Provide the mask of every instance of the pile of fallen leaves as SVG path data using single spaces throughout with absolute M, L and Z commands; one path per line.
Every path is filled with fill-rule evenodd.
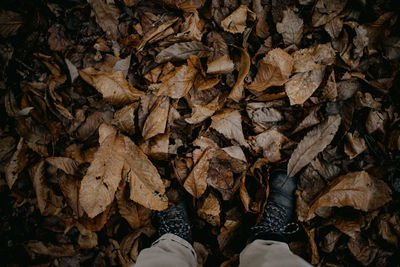
M 399 259 L 398 249 L 400 232 L 399 195 L 400 189 L 400 77 L 399 73 L 400 35 L 399 7 L 396 1 L 334 0 L 231 0 L 177 0 L 173 1 L 107 0 L 20 1 L 3 0 L 0 11 L 0 106 L 1 258 L 6 265 L 74 266 L 85 265 L 108 266 L 133 264 L 140 250 L 156 238 L 155 211 L 164 209 L 177 198 L 178 192 L 184 192 L 192 223 L 199 266 L 236 266 L 241 249 L 245 246 L 249 228 L 260 219 L 268 194 L 268 177 L 273 170 L 282 169 L 298 181 L 296 215 L 302 230 L 290 239 L 290 249 L 312 263 L 324 266 L 394 266 Z

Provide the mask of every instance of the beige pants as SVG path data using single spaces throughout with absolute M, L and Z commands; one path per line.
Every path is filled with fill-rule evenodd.
M 197 256 L 192 246 L 186 241 L 179 237 L 172 234 L 165 234 L 153 243 L 151 247 L 141 251 L 136 262 L 135 267 L 197 267 Z M 311 265 L 298 256 L 292 253 L 286 243 L 276 241 L 256 240 L 247 245 L 240 255 L 240 267 L 273 267 L 277 266 L 282 267 L 289 267 L 293 266 L 298 267 L 310 267 Z

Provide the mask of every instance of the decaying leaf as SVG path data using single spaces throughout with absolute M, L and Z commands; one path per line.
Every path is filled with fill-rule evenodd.
M 27 147 L 22 137 L 17 145 L 17 149 L 12 156 L 10 160 L 5 167 L 5 177 L 8 185 L 10 189 L 11 190 L 20 173 L 25 167 L 28 162 L 29 158 L 27 154 Z
M 364 211 L 372 211 L 382 206 L 391 200 L 391 190 L 384 182 L 373 177 L 364 171 L 349 173 L 338 178 L 333 182 L 321 196 L 317 198 L 310 208 L 308 215 L 308 219 L 314 218 L 316 210 L 323 207 L 341 207 L 348 206 Z
M 335 60 L 335 51 L 330 44 L 320 44 L 314 47 L 302 49 L 297 51 L 292 54 L 293 60 L 293 72 L 306 72 L 311 70 L 320 68 L 324 66 L 332 65 Z
M 272 50 L 259 62 L 257 75 L 256 76 L 251 84 L 247 86 L 248 89 L 258 91 L 262 91 L 272 86 L 280 86 L 284 84 L 289 78 L 292 72 L 293 64 L 293 60 L 291 56 L 280 48 L 277 48 Z
M 315 158 L 320 152 L 324 150 L 326 146 L 330 144 L 339 128 L 341 121 L 340 115 L 334 115 L 336 116 L 331 116 L 324 122 L 317 126 L 306 135 L 303 140 L 299 143 L 297 147 L 292 154 L 288 164 L 287 172 L 289 177 L 292 177 Z
M 133 104 L 125 106 L 121 109 L 116 112 L 115 111 L 114 117 L 111 123 L 117 127 L 120 130 L 130 135 L 134 133 L 135 129 L 135 111 L 137 107 L 137 104 Z
M 285 90 L 289 98 L 291 105 L 299 104 L 303 104 L 317 89 L 321 83 L 323 79 L 325 72 L 325 68 L 320 68 L 318 69 L 314 69 L 310 71 L 296 74 L 285 84 Z
M 241 145 L 248 147 L 248 145 L 244 137 L 242 129 L 241 121 L 241 117 L 240 112 L 236 110 L 225 109 L 220 113 L 217 114 L 212 117 L 212 122 L 210 127 L 216 130 L 227 138 L 232 139 Z
M 77 162 L 76 161 L 70 158 L 64 157 L 48 157 L 47 159 L 46 157 L 46 162 L 58 169 L 62 170 L 65 173 L 70 175 L 74 175 L 76 170 L 77 170 L 78 166 Z
M 107 3 L 102 0 L 88 0 L 88 2 L 92 7 L 96 17 L 96 21 L 107 35 L 114 39 L 114 40 L 118 38 L 120 34 L 119 33 L 118 25 L 119 9 L 115 6 L 113 2 L 107 2 Z
M 250 69 L 250 59 L 249 55 L 244 48 L 239 48 L 241 54 L 240 59 L 238 70 L 238 76 L 234 86 L 233 87 L 228 97 L 229 98 L 233 99 L 234 101 L 238 102 L 242 99 L 243 95 L 244 85 L 244 81 Z
M 184 120 L 190 124 L 194 124 L 199 123 L 212 116 L 217 110 L 219 106 L 218 102 L 219 98 L 218 97 L 216 98 L 206 105 L 195 105 L 192 110 L 192 114 L 190 118 L 187 118 Z
M 254 21 L 256 17 L 255 13 L 250 10 L 247 6 L 243 5 L 242 5 L 222 21 L 221 24 L 225 31 L 232 33 L 241 33 L 245 30 L 246 26 L 246 23 L 247 19 Z
M 283 11 L 283 18 L 281 23 L 277 23 L 276 26 L 277 31 L 281 34 L 282 34 L 283 40 L 286 45 L 294 44 L 298 45 L 301 41 L 303 34 L 303 20 L 296 15 L 291 8 Z
M 208 47 L 197 41 L 193 41 L 191 42 L 177 43 L 163 50 L 157 55 L 155 59 L 157 63 L 162 63 L 170 61 L 174 61 L 185 60 L 192 56 L 196 56 L 200 58 L 203 57 L 207 57 L 209 53 L 210 49 Z
M 345 143 L 344 150 L 345 152 L 350 158 L 351 159 L 357 156 L 367 149 L 367 147 L 364 139 L 359 137 L 359 135 L 357 131 L 356 130 L 353 134 L 351 133 L 347 133 L 346 137 L 347 141 L 347 143 Z
M 5 38 L 16 34 L 21 26 L 23 25 L 24 21 L 22 16 L 18 13 L 12 11 L 6 10 L 1 10 L 0 13 L 0 35 Z
M 216 197 L 214 193 L 210 192 L 205 198 L 202 202 L 199 209 L 197 211 L 198 215 L 209 223 L 214 226 L 216 226 L 220 224 L 220 215 L 221 209 L 218 198 Z
M 384 132 L 384 125 L 386 118 L 386 114 L 382 112 L 378 111 L 371 110 L 368 115 L 366 123 L 366 128 L 368 133 L 370 134 L 374 132 L 379 129 L 380 130 L 383 132 Z
M 338 15 L 339 15 L 345 6 L 347 2 L 347 0 L 318 0 L 318 2 L 316 3 L 314 12 L 312 18 L 312 24 L 314 27 L 318 27 L 325 24 L 331 20 Z

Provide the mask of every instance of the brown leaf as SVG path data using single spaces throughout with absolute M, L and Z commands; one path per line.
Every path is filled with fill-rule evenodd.
M 120 36 L 118 27 L 119 23 L 118 19 L 119 15 L 119 9 L 115 6 L 113 2 L 111 3 L 107 2 L 107 3 L 102 0 L 88 0 L 88 2 L 91 6 L 96 17 L 96 21 L 106 34 L 106 35 L 111 37 L 111 39 L 116 40 Z
M 234 86 L 233 87 L 228 97 L 229 98 L 237 102 L 239 102 L 243 97 L 244 85 L 244 81 L 250 69 L 250 59 L 249 55 L 246 50 L 242 48 L 238 48 L 240 51 L 241 56 L 240 57 L 240 61 L 238 67 L 238 76 Z
M 364 139 L 359 137 L 359 135 L 357 131 L 356 130 L 353 134 L 351 133 L 347 133 L 346 138 L 347 141 L 344 146 L 344 150 L 347 155 L 352 159 L 354 158 L 366 150 L 367 148 L 366 144 Z
M 83 79 L 94 87 L 98 92 L 102 94 L 103 98 L 109 101 L 112 105 L 120 106 L 131 103 L 134 101 L 138 100 L 140 96 L 144 95 L 144 93 L 138 90 L 131 85 L 126 79 L 123 73 L 119 71 L 111 73 L 101 72 L 86 69 L 84 70 L 79 70 L 79 73 L 82 79 Z
M 238 208 L 233 208 L 227 212 L 226 215 L 226 220 L 223 226 L 222 228 L 221 226 L 220 232 L 217 237 L 218 244 L 221 251 L 224 251 L 227 246 L 233 239 L 237 234 L 240 226 L 241 226 L 241 220 L 240 215 L 237 209 Z
M 78 239 L 78 243 L 81 249 L 90 249 L 96 247 L 98 244 L 98 238 L 96 233 L 89 230 L 84 227 L 83 225 L 79 224 L 78 225 L 78 229 L 80 233 Z
M 320 123 L 320 119 L 318 115 L 318 112 L 319 108 L 314 108 L 316 109 L 312 109 L 312 110 L 300 123 L 293 132 L 292 134 L 296 133 L 302 130 Z
M 335 17 L 340 14 L 340 13 L 344 8 L 347 2 L 347 0 L 318 0 L 318 1 L 315 6 L 314 12 L 312 16 L 312 23 L 313 27 L 318 27 L 324 25 Z
M 325 72 L 325 68 L 320 68 L 318 69 L 314 69 L 310 71 L 302 73 L 299 73 L 293 76 L 285 85 L 285 90 L 289 98 L 291 105 L 299 104 L 303 104 L 317 89 L 321 83 L 324 77 Z
M 335 60 L 335 51 L 330 44 L 320 44 L 316 46 L 309 48 L 305 48 L 297 51 L 292 54 L 293 60 L 293 68 L 294 72 L 306 72 L 314 69 L 318 69 L 328 65 L 332 65 Z
M 190 124 L 196 124 L 201 122 L 210 117 L 218 110 L 219 106 L 219 97 L 216 97 L 216 98 L 206 105 L 195 105 L 192 109 L 192 114 L 190 118 L 186 118 L 185 121 Z
M 359 234 L 355 239 L 351 238 L 347 243 L 349 250 L 354 257 L 361 263 L 365 266 L 367 266 L 371 264 L 374 260 L 377 254 L 378 250 L 375 246 L 371 246 L 369 242 Z
M 348 206 L 364 211 L 371 211 L 379 208 L 391 200 L 390 196 L 391 192 L 390 188 L 382 181 L 372 177 L 366 171 L 361 171 L 359 172 L 355 172 L 349 173 L 340 177 L 335 180 L 319 198 L 317 198 L 310 208 L 308 215 L 308 219 L 314 218 L 316 209 L 324 207 L 341 207 Z
M 258 67 L 258 71 L 256 76 L 251 84 L 247 86 L 248 89 L 258 91 L 262 91 L 272 86 L 280 86 L 284 84 L 289 78 L 292 72 L 293 62 L 292 57 L 282 49 L 277 48 L 268 52 L 268 54 L 259 62 Z
M 304 229 L 307 235 L 309 242 L 311 246 L 312 255 L 311 256 L 311 264 L 316 265 L 319 263 L 320 259 L 317 245 L 315 241 L 315 228 L 310 230 L 304 227 Z
M 176 61 L 185 60 L 192 56 L 196 56 L 200 58 L 203 57 L 207 57 L 209 53 L 210 49 L 198 41 L 194 41 L 190 42 L 178 43 L 172 45 L 165 49 L 164 49 L 156 56 L 155 61 L 158 63 L 162 63 L 170 61 Z
M 193 245 L 193 247 L 196 253 L 197 257 L 197 266 L 200 267 L 204 266 L 207 260 L 208 256 L 211 252 L 211 250 L 206 248 L 203 244 L 198 242 L 194 242 Z
M 246 23 L 247 19 L 254 21 L 256 17 L 255 13 L 250 10 L 247 6 L 243 5 L 236 9 L 236 10 L 223 20 L 221 21 L 221 25 L 225 31 L 232 33 L 243 33 L 246 27 Z
M 23 25 L 24 21 L 22 16 L 18 13 L 12 11 L 6 10 L 1 10 L 0 13 L 0 35 L 5 38 L 9 37 L 10 36 L 16 35 L 20 27 Z
M 140 240 L 143 235 L 150 237 L 155 234 L 155 229 L 151 227 L 144 227 L 142 228 L 137 230 L 125 236 L 122 240 L 120 244 L 120 247 L 118 255 L 122 265 L 125 267 L 132 266 L 136 261 L 139 253 L 141 240 Z
M 193 86 L 197 91 L 201 91 L 211 89 L 220 82 L 220 79 L 216 77 L 207 77 L 200 74 L 199 73 L 196 77 L 196 79 Z
M 45 161 L 56 168 L 61 170 L 67 174 L 72 175 L 74 175 L 76 170 L 77 170 L 78 166 L 77 161 L 76 163 L 73 159 L 65 157 L 48 157 Z
M 277 23 L 276 26 L 277 32 L 281 34 L 283 38 L 285 45 L 289 45 L 294 44 L 298 45 L 301 41 L 303 34 L 303 20 L 298 17 L 293 11 L 292 9 L 288 9 L 283 11 L 283 18 L 281 22 L 282 23 Z
M 72 256 L 78 253 L 74 248 L 74 246 L 70 244 L 68 245 L 56 245 L 49 243 L 45 245 L 42 241 L 32 240 L 30 240 L 26 245 L 26 249 L 31 253 L 42 255 L 50 256 L 55 258 Z
M 338 38 L 342 30 L 343 26 L 343 22 L 340 17 L 336 17 L 329 22 L 325 24 L 324 28 L 327 33 L 329 34 L 332 39 L 334 39 Z
M 147 43 L 151 41 L 162 33 L 172 25 L 179 19 L 177 18 L 173 18 L 165 21 L 159 21 L 162 23 L 154 23 L 158 26 L 152 28 L 148 31 L 146 32 L 137 48 L 137 51 L 141 51 L 145 46 Z
M 134 201 L 147 208 L 153 210 L 162 210 L 168 207 L 168 199 L 165 195 L 165 187 L 157 170 L 150 160 L 147 157 L 128 137 L 124 136 L 123 139 L 125 147 L 125 158 L 124 175 L 128 178 L 130 185 L 130 198 Z
M 200 204 L 198 209 L 197 210 L 197 214 L 202 218 L 212 225 L 216 226 L 220 224 L 220 217 L 221 209 L 220 204 L 218 199 L 215 195 L 214 193 L 210 192 Z
M 80 182 L 79 180 L 67 175 L 65 175 L 61 177 L 60 176 L 59 185 L 62 193 L 69 207 L 71 207 L 73 211 L 75 217 L 80 217 L 84 214 L 83 209 L 79 202 L 79 196 Z
M 284 118 L 280 112 L 276 109 L 268 106 L 269 105 L 265 103 L 255 102 L 247 103 L 246 110 L 249 117 L 253 122 L 258 124 L 267 129 L 270 125 L 268 124 L 275 122 L 282 121 Z
M 99 127 L 102 123 L 110 123 L 113 117 L 113 112 L 110 110 L 105 110 L 104 112 L 98 111 L 96 111 L 87 116 L 86 121 L 81 125 L 79 127 L 76 131 L 76 138 L 79 140 L 84 141 L 86 140 L 95 133 L 96 133 Z
M 79 201 L 83 208 L 90 218 L 93 218 L 105 210 L 114 199 L 114 196 L 121 179 L 121 175 L 124 162 L 124 156 L 125 152 L 124 147 L 124 141 L 123 137 L 117 134 L 115 128 L 104 124 L 102 124 L 99 129 L 99 140 L 100 146 L 97 152 L 95 153 L 94 158 L 81 182 L 79 197 Z
M 59 24 L 54 24 L 47 30 L 50 34 L 48 40 L 49 45 L 51 50 L 54 51 L 63 51 L 67 50 L 70 45 L 71 47 L 71 42 L 67 38 L 65 35 L 65 30 L 63 26 Z
M 212 117 L 212 122 L 210 127 L 214 129 L 225 136 L 226 138 L 231 139 L 242 145 L 246 147 L 248 146 L 243 134 L 241 122 L 241 116 L 238 110 L 225 109 L 220 112 Z
M 192 87 L 197 73 L 197 69 L 193 65 L 189 58 L 188 65 L 183 65 L 179 67 L 165 75 L 161 79 L 161 83 L 151 85 L 151 89 L 154 90 L 154 93 L 159 96 L 168 96 L 175 99 L 178 99 L 185 96 L 189 91 Z
M 315 158 L 320 152 L 324 150 L 326 146 L 330 144 L 339 128 L 341 121 L 341 117 L 338 115 L 334 116 L 331 116 L 324 122 L 317 126 L 307 134 L 299 144 L 292 154 L 288 164 L 287 172 L 289 177 L 292 177 Z
M 224 55 L 212 61 L 207 63 L 207 73 L 212 74 L 226 74 L 231 73 L 234 69 L 234 64 L 232 60 L 226 55 Z
M 143 127 L 142 134 L 145 140 L 146 140 L 157 135 L 165 132 L 166 125 L 168 117 L 168 114 L 170 106 L 168 97 L 158 97 L 153 105 L 149 115 L 147 118 Z
M 24 142 L 23 138 L 20 138 L 20 142 L 19 140 L 16 150 L 17 149 L 13 154 L 10 160 L 7 164 L 4 169 L 6 181 L 11 191 L 13 185 L 18 178 L 19 175 L 23 170 L 28 162 L 29 158 L 29 156 L 27 153 L 27 147 Z
M 386 113 L 385 113 L 378 111 L 370 110 L 370 111 L 367 118 L 366 125 L 366 129 L 369 134 L 373 133 L 374 132 L 379 129 L 382 132 L 384 132 L 384 127 L 385 121 L 387 118 Z
M 205 1 L 203 0 L 164 0 L 163 3 L 182 10 L 186 12 L 195 12 L 203 5 Z
M 254 137 L 252 137 L 252 145 L 256 151 L 262 150 L 264 158 L 268 159 L 268 161 L 272 162 L 276 162 L 280 160 L 281 160 L 281 155 L 280 150 L 282 146 L 283 143 L 287 140 L 285 136 L 275 130 L 268 130 Z
M 125 106 L 121 109 L 114 113 L 114 117 L 111 123 L 117 127 L 117 128 L 123 132 L 127 133 L 128 135 L 132 135 L 135 131 L 135 111 L 137 108 L 137 103 L 133 103 L 133 104 Z

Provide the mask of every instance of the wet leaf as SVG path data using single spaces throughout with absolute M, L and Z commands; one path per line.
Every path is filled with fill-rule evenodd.
M 280 86 L 284 84 L 289 78 L 292 72 L 293 65 L 293 61 L 291 56 L 280 48 L 277 48 L 272 50 L 259 62 L 258 67 L 258 71 L 256 76 L 251 84 L 247 86 L 248 89 L 258 91 L 262 91 L 272 86 Z
M 341 117 L 338 115 L 334 116 L 331 116 L 325 121 L 313 129 L 308 133 L 298 145 L 294 151 L 289 161 L 288 166 L 287 172 L 289 177 L 293 177 L 297 173 L 305 166 L 313 160 L 318 154 L 324 150 L 326 146 L 330 144 L 334 137 L 340 125 L 341 121 Z
M 276 24 L 277 33 L 278 32 L 282 35 L 285 45 L 289 45 L 294 44 L 298 45 L 301 41 L 303 34 L 303 20 L 298 17 L 293 11 L 292 9 L 288 9 L 283 11 L 283 18 L 281 22 Z

